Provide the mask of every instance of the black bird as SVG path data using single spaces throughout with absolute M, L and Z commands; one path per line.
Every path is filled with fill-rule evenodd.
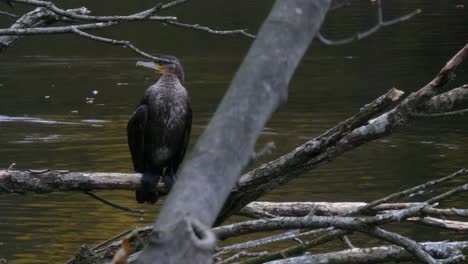
M 157 184 L 161 178 L 170 191 L 175 179 L 175 174 L 184 157 L 189 141 L 192 122 L 192 112 L 189 95 L 184 86 L 184 74 L 183 69 L 178 59 L 172 56 L 163 56 L 161 57 L 174 63 L 137 62 L 137 66 L 142 66 L 154 69 L 158 73 L 162 74 L 158 81 L 147 89 L 137 108 L 129 120 L 127 127 L 128 141 L 135 171 L 142 173 L 141 186 L 136 192 L 136 200 L 140 203 L 155 203 L 159 197 L 156 190 Z

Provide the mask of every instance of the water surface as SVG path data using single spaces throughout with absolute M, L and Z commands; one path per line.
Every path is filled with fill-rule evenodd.
M 93 42 L 72 36 L 28 37 L 0 55 L 0 168 L 7 168 L 13 161 L 18 169 L 66 169 L 72 171 L 131 172 L 131 162 L 126 143 L 126 122 L 143 92 L 157 78 L 149 71 L 135 67 L 135 61 L 142 59 L 124 49 Z M 449 58 L 466 43 L 468 17 L 465 9 L 456 8 L 455 1 L 386 1 L 384 16 L 390 18 L 421 8 L 423 13 L 406 23 L 383 29 L 377 34 L 360 42 L 340 47 L 326 47 L 314 42 L 292 80 L 288 102 L 276 112 L 259 140 L 259 146 L 273 140 L 278 148 L 268 159 L 280 156 L 346 118 L 370 101 L 394 86 L 410 94 L 432 79 Z M 459 168 L 468 166 L 468 128 L 466 116 L 416 122 L 386 138 L 365 145 L 318 169 L 306 173 L 261 199 L 272 201 L 370 201 L 383 195 L 445 175 Z M 14 263 L 60 263 L 72 256 L 83 242 L 92 245 L 127 229 L 152 223 L 161 203 L 154 206 L 135 204 L 133 192 L 107 191 L 99 194 L 120 204 L 147 210 L 143 217 L 120 212 L 79 193 L 0 195 L 0 255 Z M 194 114 L 191 144 L 199 137 L 213 113 L 251 42 L 249 39 L 217 36 L 154 24 L 142 23 L 122 26 L 108 31 L 109 35 L 130 39 L 142 49 L 155 54 L 162 53 L 174 54 L 180 58 L 185 68 Z M 209 25 L 219 28 L 248 28 L 254 33 L 270 8 L 271 1 L 216 1 L 212 0 L 188 4 L 173 11 L 184 21 Z M 331 37 L 344 37 L 358 29 L 365 29 L 374 21 L 373 6 L 365 2 L 355 4 L 349 9 L 336 11 L 330 14 L 324 27 L 324 34 Z M 124 9 L 134 11 L 152 6 L 151 1 L 113 3 L 111 7 L 103 3 L 89 1 L 80 4 L 89 6 L 97 14 L 122 13 Z M 457 78 L 448 85 L 454 87 L 468 82 L 467 62 L 457 70 Z M 406 229 L 416 238 L 431 239 L 423 229 Z M 466 195 L 453 202 L 452 206 L 467 206 Z M 9 22 L 0 17 L 1 26 Z M 87 98 L 94 98 L 93 103 L 87 103 Z M 207 10 L 217 10 L 207 15 Z

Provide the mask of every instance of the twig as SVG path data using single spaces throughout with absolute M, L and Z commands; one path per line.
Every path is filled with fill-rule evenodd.
M 467 169 L 461 169 L 456 172 L 452 174 L 442 178 L 431 181 L 405 190 L 400 192 L 395 193 L 374 201 L 358 209 L 356 213 L 365 211 L 383 203 L 385 203 L 398 198 L 407 196 L 414 193 L 434 186 L 457 177 L 462 176 L 467 174 Z M 428 201 L 429 205 L 434 203 L 437 201 L 431 202 Z
M 231 237 L 258 232 L 289 229 L 314 228 L 323 228 L 332 227 L 350 230 L 358 230 L 363 226 L 376 225 L 388 223 L 394 221 L 398 222 L 404 220 L 409 217 L 417 216 L 421 215 L 422 211 L 426 206 L 426 204 L 421 204 L 423 205 L 408 208 L 371 217 L 357 217 L 329 216 L 314 216 L 308 215 L 304 217 L 281 217 L 248 221 L 232 224 L 214 228 L 213 232 L 217 235 L 218 239 L 223 240 Z
M 9 164 L 11 165 L 7 168 L 7 171 L 13 170 L 16 165 L 17 164 L 13 162 L 14 163 Z
M 2 11 L 0 11 L 0 15 L 4 15 L 10 17 L 15 18 L 19 17 L 16 15 L 8 12 Z
M 290 231 L 280 234 L 254 240 L 249 241 L 237 244 L 230 245 L 220 248 L 219 251 L 213 256 L 218 256 L 226 253 L 233 250 L 239 250 L 252 248 L 290 239 L 312 235 L 322 234 L 327 231 L 331 231 L 335 228 L 326 228 L 318 229 L 302 232 L 298 230 L 294 230 Z
M 276 150 L 276 146 L 274 142 L 272 141 L 270 142 L 268 142 L 264 147 L 257 152 L 252 153 L 252 155 L 251 159 L 246 167 L 247 167 L 252 164 L 256 161 L 272 153 L 275 148 Z
M 437 264 L 438 262 L 422 249 L 422 247 L 412 240 L 400 235 L 396 233 L 390 232 L 380 228 L 376 227 L 372 227 L 362 232 L 366 233 L 375 237 L 400 246 L 404 248 L 419 260 L 425 263 L 433 264 Z
M 416 117 L 431 118 L 443 117 L 452 116 L 462 116 L 468 113 L 468 109 L 461 109 L 463 110 L 449 111 L 451 112 L 433 113 L 429 114 L 421 113 L 415 113 L 412 115 Z
M 103 202 L 103 203 L 115 208 L 128 212 L 133 213 L 140 214 L 144 214 L 144 212 L 143 210 L 135 209 L 120 205 L 116 204 L 101 197 L 93 193 L 88 191 L 84 191 L 84 193 L 97 200 Z
M 140 55 L 158 62 L 170 62 L 172 61 L 166 59 L 154 56 L 142 51 L 135 46 L 129 41 L 125 40 L 116 40 L 108 38 L 101 37 L 87 33 L 78 29 L 73 26 L 72 27 L 72 31 L 76 34 L 82 37 L 96 41 L 123 47 L 127 48 Z
M 332 4 L 329 10 L 331 11 L 336 10 L 342 8 L 346 6 L 350 6 L 351 4 L 349 0 L 343 0 L 337 3 L 332 2 Z
M 244 261 L 240 262 L 240 264 L 260 264 L 265 262 L 299 255 L 303 253 L 309 249 L 316 246 L 326 243 L 339 237 L 350 233 L 349 231 L 343 230 L 334 230 L 329 232 L 328 232 L 321 236 L 310 241 L 307 241 L 301 244 L 284 249 L 277 252 L 273 252 L 265 256 L 251 259 Z
M 461 186 L 460 186 L 453 189 L 449 191 L 432 198 L 426 201 L 427 204 L 433 204 L 439 202 L 452 196 L 460 192 L 468 191 L 468 184 L 466 184 Z
M 74 29 L 85 30 L 97 29 L 101 29 L 113 26 L 118 24 L 121 22 L 101 22 L 97 23 L 93 23 L 68 26 L 47 27 L 27 28 L 20 28 L 16 29 L 14 28 L 4 29 L 0 29 L 0 35 L 37 35 L 58 34 L 73 33 Z
M 188 2 L 190 0 L 177 0 L 173 1 L 163 5 L 161 8 L 161 10 L 163 10 L 168 9 L 181 4 Z
M 445 220 L 437 218 L 431 217 L 427 217 L 419 218 L 421 217 L 416 217 L 414 218 L 408 218 L 407 221 L 408 221 L 425 225 L 444 229 L 459 232 L 468 232 L 468 222 L 457 221 L 449 220 Z
M 294 216 L 298 217 L 307 215 L 311 208 L 315 208 L 315 215 L 339 215 L 344 216 L 353 213 L 366 204 L 362 202 L 252 202 L 242 209 L 238 214 L 244 216 L 255 218 L 262 218 L 258 216 L 265 214 L 275 214 L 275 217 Z M 450 208 L 446 209 L 430 207 L 427 207 L 422 210 L 425 215 L 442 216 L 447 216 L 468 217 L 468 209 Z M 423 205 L 423 203 L 417 202 L 412 203 L 386 203 L 376 206 L 371 209 L 373 214 L 380 213 L 388 213 L 386 211 L 399 210 L 411 207 Z
M 155 11 L 161 8 L 159 4 L 152 8 L 135 14 L 124 16 L 94 16 L 83 14 L 79 14 L 67 11 L 57 7 L 54 3 L 49 1 L 35 0 L 10 0 L 14 2 L 35 6 L 38 7 L 43 7 L 48 9 L 53 12 L 59 16 L 67 17 L 73 20 L 89 21 L 98 22 L 119 22 L 142 21 L 160 21 L 175 20 L 178 18 L 171 16 L 162 17 L 160 16 L 154 16 Z M 89 14 L 89 11 L 85 12 Z
M 380 0 L 377 0 L 377 21 L 376 25 L 365 31 L 356 33 L 354 36 L 346 38 L 336 40 L 332 40 L 328 39 L 321 34 L 321 32 L 317 33 L 316 37 L 322 44 L 330 46 L 334 46 L 348 44 L 365 38 L 370 36 L 378 31 L 379 29 L 409 20 L 409 19 L 418 14 L 422 11 L 418 9 L 408 14 L 391 20 L 385 21 L 383 20 L 381 2 Z
M 182 22 L 167 20 L 169 21 L 165 21 L 165 23 L 171 25 L 183 28 L 198 30 L 207 32 L 212 34 L 221 35 L 239 35 L 247 37 L 253 39 L 255 39 L 255 35 L 251 34 L 246 31 L 246 29 L 226 30 L 215 30 L 210 28 L 206 26 L 202 26 L 198 24 L 192 24 L 180 23 Z
M 259 257 L 264 256 L 268 254 L 268 252 L 266 251 L 251 253 L 244 251 L 242 251 L 224 260 L 215 263 L 218 264 L 227 264 L 232 263 L 238 260 L 243 257 Z
M 308 255 L 271 262 L 270 264 L 289 264 L 312 263 L 332 263 L 336 264 L 369 263 L 380 263 L 395 262 L 397 263 L 410 261 L 411 263 L 416 259 L 401 247 L 393 245 L 368 248 L 357 248 L 334 252 L 320 254 Z M 442 262 L 449 263 L 462 263 L 464 258 L 462 253 L 451 257 L 447 255 L 446 251 L 468 251 L 468 241 L 444 242 L 430 242 L 420 243 L 421 246 L 427 251 L 434 255 L 442 255 L 450 259 L 453 262 Z
M 352 243 L 348 237 L 349 236 L 344 235 L 340 237 L 340 240 L 350 249 L 356 248 L 355 247 Z

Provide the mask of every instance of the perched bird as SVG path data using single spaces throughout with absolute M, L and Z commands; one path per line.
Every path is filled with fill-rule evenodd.
M 172 56 L 163 56 L 161 57 L 174 63 L 137 62 L 137 66 L 142 66 L 154 69 L 158 73 L 162 74 L 158 81 L 147 89 L 137 108 L 128 122 L 127 129 L 128 141 L 135 171 L 142 173 L 141 186 L 136 192 L 136 200 L 140 203 L 155 203 L 159 197 L 156 190 L 157 184 L 161 178 L 170 191 L 175 179 L 175 174 L 184 157 L 189 141 L 192 122 L 192 112 L 190 100 L 188 93 L 184 87 L 184 71 L 178 59 Z

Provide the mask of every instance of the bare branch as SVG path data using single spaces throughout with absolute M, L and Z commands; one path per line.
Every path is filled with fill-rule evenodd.
M 376 227 L 374 227 L 364 231 L 364 232 L 370 235 L 388 242 L 394 244 L 398 245 L 404 248 L 419 260 L 424 263 L 435 264 L 439 263 L 436 260 L 425 251 L 424 251 L 420 245 L 414 241 L 410 239 L 393 232 L 390 232 L 383 229 Z
M 447 192 L 441 194 L 426 201 L 427 204 L 433 204 L 439 202 L 448 198 L 452 196 L 461 192 L 465 192 L 468 191 L 468 184 L 465 184 L 463 185 L 450 190 Z
M 37 171 L 0 170 L 0 184 L 10 190 L 17 192 L 25 192 L 30 191 L 32 192 L 43 193 L 55 191 L 80 191 L 103 190 L 135 190 L 140 184 L 140 180 L 141 174 L 137 173 L 85 173 L 78 173 L 74 172 L 50 170 Z
M 339 151 L 345 151 L 335 147 L 335 144 L 345 135 L 354 129 L 364 124 L 371 118 L 385 110 L 402 96 L 403 92 L 394 88 L 392 88 L 385 94 L 361 108 L 358 113 L 329 130 L 318 137 L 307 142 L 294 150 L 275 160 L 263 165 L 248 173 L 243 175 L 229 197 L 217 221 L 219 223 L 236 211 L 278 186 L 284 184 L 304 171 L 320 164 L 328 162 L 338 155 Z
M 176 0 L 174 1 L 173 1 L 163 5 L 161 8 L 161 10 L 163 10 L 171 8 L 178 5 L 183 4 L 189 1 L 190 0 Z
M 462 116 L 468 113 L 468 109 L 463 109 L 461 110 L 451 111 L 447 112 L 435 113 L 430 114 L 418 113 L 413 114 L 413 116 L 417 117 L 430 118 L 449 117 L 450 116 Z
M 348 236 L 344 235 L 340 237 L 340 239 L 347 247 L 351 249 L 355 248 L 355 247 L 350 240 Z
M 361 202 L 305 202 L 252 202 L 239 211 L 239 215 L 257 218 L 257 216 L 265 214 L 272 215 L 276 217 L 292 216 L 299 217 L 308 215 L 311 209 L 315 209 L 315 215 L 322 215 L 329 216 L 336 215 L 343 216 L 352 214 L 368 204 Z M 431 207 L 427 207 L 422 210 L 425 215 L 429 215 L 443 217 L 453 216 L 458 217 L 468 217 L 468 209 L 462 209 L 454 208 L 444 209 Z M 398 210 L 423 205 L 423 203 L 416 202 L 414 203 L 395 203 L 381 204 L 370 209 L 373 214 L 382 213 L 387 213 L 386 211 Z
M 377 0 L 377 24 L 365 31 L 356 33 L 355 35 L 350 37 L 336 40 L 331 40 L 326 38 L 319 32 L 316 37 L 318 41 L 325 45 L 331 46 L 335 46 L 347 44 L 357 41 L 361 40 L 370 36 L 375 33 L 382 28 L 393 25 L 397 23 L 400 23 L 410 19 L 421 12 L 420 8 L 410 13 L 388 21 L 384 21 L 382 13 L 382 8 L 381 1 Z
M 351 4 L 349 0 L 342 0 L 340 1 L 333 1 L 331 7 L 330 6 L 330 11 L 336 10 L 342 8 L 346 6 L 350 6 Z
M 88 191 L 84 191 L 84 193 L 93 198 L 101 202 L 110 206 L 127 212 L 139 214 L 144 214 L 144 210 L 135 209 L 120 205 L 119 205 L 101 197 L 93 193 Z
M 380 263 L 391 262 L 414 261 L 414 257 L 402 248 L 394 245 L 384 246 L 368 248 L 357 248 L 353 249 L 321 254 L 308 255 L 271 262 L 268 264 L 291 264 L 314 263 L 321 263 L 325 264 L 329 263 L 342 264 L 365 263 Z M 431 242 L 419 243 L 424 249 L 434 255 L 439 255 L 447 253 L 441 251 L 442 248 L 446 248 L 452 251 L 463 251 L 468 252 L 468 241 L 461 241 L 457 242 Z M 458 263 L 463 260 L 463 256 L 458 255 L 454 256 L 451 263 Z M 457 262 L 457 258 L 461 258 Z M 450 258 L 450 255 L 445 257 Z
M 215 263 L 218 264 L 227 264 L 232 263 L 244 257 L 259 257 L 264 256 L 268 254 L 268 252 L 266 251 L 251 253 L 244 251 L 242 251 L 224 260 Z
M 468 222 L 456 221 L 451 220 L 447 220 L 431 217 L 427 217 L 419 218 L 421 217 L 417 217 L 413 218 L 408 218 L 407 221 L 413 222 L 425 225 L 444 229 L 459 232 L 468 232 Z
M 170 62 L 169 60 L 154 56 L 151 55 L 139 49 L 135 46 L 129 41 L 125 40 L 115 40 L 113 39 L 96 36 L 82 31 L 75 27 L 76 26 L 71 26 L 74 33 L 82 37 L 96 41 L 114 45 L 121 46 L 125 48 L 127 48 L 142 56 L 150 59 L 154 61 L 165 62 Z
M 377 200 L 366 205 L 359 209 L 360 212 L 363 212 L 380 204 L 388 202 L 395 199 L 408 196 L 414 193 L 425 189 L 430 188 L 454 178 L 466 175 L 468 171 L 465 169 L 460 169 L 460 170 L 452 174 L 442 178 L 435 180 L 407 189 L 403 191 L 392 194 L 383 198 Z M 432 204 L 438 201 L 434 201 L 430 202 L 428 201 L 429 204 Z
M 202 26 L 198 24 L 189 24 L 183 23 L 176 21 L 169 21 L 171 20 L 165 21 L 166 24 L 184 28 L 198 30 L 207 32 L 212 34 L 221 35 L 239 35 L 253 39 L 255 38 L 255 35 L 251 34 L 246 31 L 246 29 L 226 30 L 215 30 L 210 28 L 206 26 Z
M 12 18 L 17 18 L 18 16 L 14 14 L 8 12 L 2 11 L 0 11 L 0 15 L 4 15 Z
M 25 4 L 34 6 L 38 7 L 42 7 L 46 8 L 59 16 L 66 17 L 73 20 L 89 21 L 96 22 L 119 22 L 142 21 L 161 21 L 176 20 L 176 17 L 168 16 L 163 17 L 159 16 L 154 16 L 154 13 L 160 10 L 162 7 L 161 5 L 157 5 L 150 9 L 134 14 L 126 16 L 92 16 L 84 14 L 79 14 L 71 12 L 62 9 L 57 7 L 54 3 L 49 1 L 35 0 L 10 0 L 13 2 Z M 83 13 L 90 13 L 90 11 L 86 11 L 88 12 Z M 83 9 L 87 10 L 86 8 Z
M 423 205 L 408 208 L 393 212 L 390 212 L 372 217 L 362 217 L 324 216 L 313 216 L 309 215 L 302 217 L 279 217 L 275 218 L 254 220 L 227 225 L 212 229 L 221 241 L 228 238 L 251 233 L 287 229 L 316 228 L 326 228 L 331 226 L 342 229 L 351 230 L 360 230 L 361 226 L 377 225 L 395 221 L 399 222 L 409 217 L 418 216 L 422 213 L 422 210 L 427 206 Z
M 262 257 L 254 258 L 239 263 L 241 264 L 259 264 L 274 260 L 279 259 L 295 256 L 302 254 L 309 249 L 328 242 L 333 240 L 342 236 L 350 233 L 349 231 L 341 230 L 333 230 L 328 232 L 321 236 L 310 241 L 306 241 L 301 244 L 284 249 L 277 252 L 274 252 Z
M 233 250 L 239 250 L 252 248 L 290 239 L 312 235 L 322 234 L 328 231 L 331 231 L 335 228 L 321 228 L 323 229 L 318 229 L 302 232 L 298 230 L 294 230 L 290 231 L 280 234 L 254 240 L 249 241 L 242 243 L 231 245 L 225 246 L 219 249 L 219 252 L 214 255 L 216 256 L 224 254 Z
M 440 94 L 433 97 L 421 106 L 421 109 L 415 114 L 426 114 L 442 112 L 448 112 L 453 110 L 457 108 L 465 108 L 468 104 L 468 83 L 462 86 Z

